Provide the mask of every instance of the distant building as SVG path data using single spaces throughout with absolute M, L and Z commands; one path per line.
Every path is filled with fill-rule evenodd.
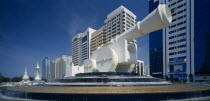
M 49 79 L 50 65 L 50 59 L 47 57 L 45 57 L 42 62 L 42 78 L 46 79 L 47 81 Z
M 144 76 L 150 76 L 150 66 L 145 66 L 144 71 L 143 75 L 144 73 Z
M 75 65 L 79 65 L 79 66 L 83 65 L 83 60 L 88 59 L 90 56 L 90 45 L 91 35 L 94 31 L 95 33 L 95 30 L 91 28 L 87 28 L 87 30 L 85 32 L 78 34 L 77 35 L 73 37 L 72 42 L 72 54 L 73 62 Z
M 137 62 L 134 68 L 133 73 L 136 73 L 140 75 L 140 76 L 144 76 L 144 61 L 138 60 L 137 61 Z
M 150 54 L 149 52 L 150 64 L 150 75 L 157 77 L 162 77 L 163 75 L 163 48 L 153 48 L 149 50 Z
M 151 32 L 149 35 L 149 58 L 150 70 L 150 74 L 153 76 L 158 77 L 162 77 L 163 75 L 163 31 L 162 29 L 154 32 Z M 165 3 L 165 0 L 149 0 L 149 13 L 150 13 L 157 8 L 159 4 L 164 3 Z
M 55 61 L 51 61 L 50 64 L 50 81 L 54 81 L 56 77 L 55 73 L 56 74 L 55 72 L 56 70 L 55 71 L 56 67 Z
M 105 22 L 105 37 L 106 41 L 105 43 L 109 42 L 110 40 L 114 38 L 118 35 L 124 32 L 132 27 L 136 24 L 136 15 L 134 14 L 129 10 L 123 6 L 120 6 L 109 14 L 107 15 L 107 19 L 103 22 Z
M 73 70 L 75 68 L 72 68 L 73 62 L 72 63 L 72 58 L 71 56 L 63 55 L 61 57 L 57 58 L 55 62 L 51 62 L 51 69 L 52 69 L 51 73 L 51 77 L 52 81 L 56 79 L 59 79 L 67 77 L 72 76 L 72 71 L 74 72 L 76 70 Z M 76 73 L 78 73 L 77 71 Z
M 62 71 L 61 66 L 61 58 L 57 58 L 55 62 L 55 79 L 56 79 L 62 78 L 61 71 L 62 73 L 61 69 Z
M 65 70 L 69 69 L 67 70 L 69 70 L 70 66 L 71 61 L 72 63 L 72 57 L 71 56 L 63 55 L 61 57 L 61 62 L 60 60 L 61 65 L 60 63 L 61 66 L 60 70 L 61 68 L 61 78 L 64 78 L 66 74 L 66 73 L 70 72 Z
M 68 56 L 68 58 L 66 62 L 66 72 L 64 77 L 66 77 L 71 76 L 72 68 L 73 63 L 72 58 L 71 56 Z

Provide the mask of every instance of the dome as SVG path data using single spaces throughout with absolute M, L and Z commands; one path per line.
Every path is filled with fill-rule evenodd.
M 27 74 L 27 69 L 25 67 L 25 73 L 23 77 L 22 78 L 23 81 L 28 81 L 29 80 L 29 76 Z

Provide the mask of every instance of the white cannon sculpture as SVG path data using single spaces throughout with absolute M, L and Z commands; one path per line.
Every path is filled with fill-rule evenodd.
M 165 28 L 169 26 L 172 20 L 171 12 L 167 5 L 163 4 L 160 4 L 156 9 L 145 18 L 141 21 L 138 21 L 136 25 L 118 36 L 116 36 L 116 38 L 111 40 L 110 42 L 106 44 L 101 47 L 97 48 L 97 50 L 93 51 L 91 56 L 90 58 L 85 60 L 84 63 L 85 72 L 132 72 L 137 61 L 137 46 L 134 40 L 135 39 L 141 37 L 148 33 L 161 29 Z

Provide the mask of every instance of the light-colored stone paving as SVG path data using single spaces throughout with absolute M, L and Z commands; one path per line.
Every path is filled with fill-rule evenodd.
M 176 92 L 184 92 L 188 91 L 203 90 L 209 89 L 209 86 L 199 85 L 173 85 L 169 86 L 147 86 L 129 87 L 70 87 L 52 86 L 32 86 L 18 87 L 14 87 L 8 88 L 8 90 L 21 91 L 30 92 L 34 92 L 51 93 L 59 93 L 76 94 L 125 94 L 142 93 L 159 93 Z

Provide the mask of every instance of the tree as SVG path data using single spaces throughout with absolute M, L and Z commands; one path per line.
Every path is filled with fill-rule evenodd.
M 0 83 L 3 82 L 3 81 L 5 77 L 0 73 Z
M 32 81 L 35 79 L 33 77 L 29 77 L 29 80 Z
M 10 80 L 13 82 L 20 82 L 22 80 L 22 76 L 18 76 L 20 77 L 14 77 Z
M 0 83 L 5 82 L 10 82 L 11 79 L 8 77 L 4 77 L 0 72 Z

